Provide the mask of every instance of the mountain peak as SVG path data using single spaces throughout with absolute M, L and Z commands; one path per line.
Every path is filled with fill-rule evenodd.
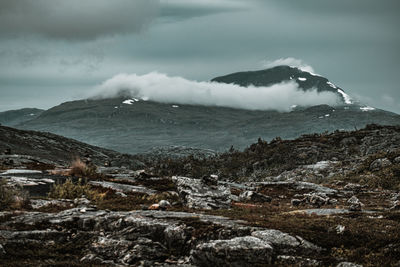
M 252 85 L 258 87 L 270 86 L 284 82 L 295 81 L 302 90 L 306 91 L 315 89 L 319 92 L 331 92 L 337 94 L 344 104 L 352 104 L 353 102 L 348 94 L 346 94 L 344 90 L 331 82 L 327 78 L 302 70 L 298 68 L 285 65 L 281 65 L 271 68 L 262 70 L 238 72 L 214 78 L 210 81 L 222 83 L 235 84 L 245 87 Z

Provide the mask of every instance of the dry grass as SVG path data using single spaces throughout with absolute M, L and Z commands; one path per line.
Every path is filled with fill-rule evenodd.
M 97 169 L 95 165 L 88 165 L 81 160 L 82 159 L 77 158 L 71 163 L 71 167 L 68 173 L 69 176 L 73 176 L 77 177 L 93 179 L 100 179 L 104 178 L 102 174 L 97 173 Z
M 0 210 L 9 210 L 24 209 L 28 207 L 29 205 L 29 195 L 24 191 L 20 189 L 8 186 L 4 180 L 0 180 Z

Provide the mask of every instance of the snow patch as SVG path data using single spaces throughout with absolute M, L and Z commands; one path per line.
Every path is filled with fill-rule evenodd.
M 328 81 L 327 84 L 331 87 L 337 89 L 337 86 L 332 83 Z
M 133 99 L 128 99 L 124 101 L 123 100 L 122 104 L 126 104 L 131 105 L 135 102 Z
M 360 107 L 360 111 L 361 110 L 364 112 L 371 111 L 375 110 L 375 108 L 368 106 L 364 106 L 366 107 Z
M 329 117 L 331 115 L 329 114 L 325 114 L 325 117 Z
M 337 89 L 338 93 L 339 93 L 343 96 L 344 100 L 345 103 L 348 104 L 353 104 L 353 102 L 349 95 L 346 94 L 343 90 L 339 89 Z
M 303 77 L 299 77 L 298 80 L 301 81 L 306 81 L 307 79 Z
M 172 105 L 172 108 L 178 108 L 180 106 L 176 105 Z

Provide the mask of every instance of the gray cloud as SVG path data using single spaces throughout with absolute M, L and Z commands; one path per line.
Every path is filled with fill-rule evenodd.
M 123 33 L 139 32 L 155 18 L 159 9 L 159 1 L 155 0 L 115 0 L 111 1 L 105 0 L 70 0 L 66 1 L 62 0 L 2 0 L 0 3 L 0 35 L 4 37 L 8 37 L 33 34 L 50 38 L 72 40 L 89 40 L 108 35 L 113 35 Z

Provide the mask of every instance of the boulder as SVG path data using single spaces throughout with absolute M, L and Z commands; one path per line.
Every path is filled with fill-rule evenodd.
M 267 265 L 272 263 L 273 249 L 270 244 L 252 236 L 246 236 L 242 237 L 238 237 L 227 240 L 215 240 L 197 245 L 191 252 L 191 260 L 194 265 L 199 266 L 235 266 L 239 267 L 244 266 L 250 266 Z
M 349 207 L 348 210 L 351 211 L 361 211 L 363 205 L 364 204 L 360 202 L 360 200 L 355 196 L 353 196 L 349 199 L 348 199 L 347 203 L 349 203 Z
M 278 253 L 283 254 L 287 254 L 300 253 L 308 255 L 319 252 L 323 249 L 309 242 L 298 236 L 292 236 L 286 233 L 282 232 L 278 230 L 270 229 L 264 230 L 254 231 L 251 235 L 258 238 L 271 245 Z
M 173 176 L 172 179 L 175 184 L 176 184 L 177 190 L 183 202 L 187 207 L 197 209 L 217 209 L 221 208 L 225 209 L 230 208 L 231 204 L 231 193 L 229 188 L 222 185 L 208 185 L 204 183 L 202 179 L 196 179 L 178 176 Z

